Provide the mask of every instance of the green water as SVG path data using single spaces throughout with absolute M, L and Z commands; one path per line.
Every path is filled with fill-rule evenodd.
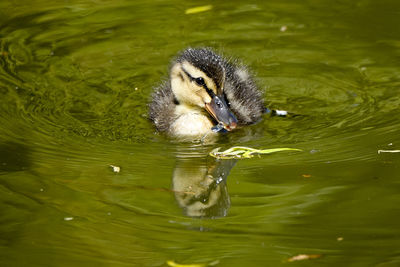
M 378 153 L 378 150 L 400 150 L 400 2 L 392 0 L 322 1 L 263 1 L 247 3 L 239 1 L 214 1 L 212 10 L 186 15 L 185 9 L 211 2 L 145 1 L 2 1 L 0 8 L 0 266 L 166 266 L 168 259 L 184 264 L 211 263 L 217 266 L 400 266 L 400 153 Z M 239 58 L 253 70 L 270 108 L 288 110 L 301 115 L 293 118 L 266 117 L 261 123 L 223 136 L 214 144 L 180 143 L 157 134 L 147 118 L 147 106 L 152 88 L 167 78 L 169 62 L 176 53 L 189 46 L 211 46 L 229 56 Z M 243 145 L 260 148 L 291 147 L 303 149 L 300 153 L 284 152 L 236 162 L 216 162 L 206 154 L 217 146 L 226 147 Z M 320 258 L 288 263 L 289 258 L 300 254 L 319 254 Z M 200 199 L 182 191 L 189 187 L 202 193 Z M 217 204 L 204 210 L 191 204 L 212 202 Z M 114 174 L 109 164 L 120 166 L 122 171 Z M 225 177 L 220 181 L 207 180 L 207 173 L 214 177 Z

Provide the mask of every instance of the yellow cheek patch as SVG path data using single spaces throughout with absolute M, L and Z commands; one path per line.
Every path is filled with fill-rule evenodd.
M 215 93 L 213 94 L 217 94 L 216 86 L 213 80 L 209 77 L 202 71 L 194 66 L 190 63 L 186 61 L 185 60 L 182 64 L 182 67 L 191 77 L 196 78 L 202 77 L 204 80 L 206 87 L 211 90 Z M 191 82 L 195 88 L 204 89 L 203 87 L 196 84 L 196 82 L 192 81 Z M 197 92 L 198 90 L 196 89 L 195 91 Z
M 210 103 L 211 101 L 211 96 L 207 93 L 205 89 L 204 88 L 201 90 L 197 92 L 199 93 L 197 93 L 202 99 L 204 103 Z

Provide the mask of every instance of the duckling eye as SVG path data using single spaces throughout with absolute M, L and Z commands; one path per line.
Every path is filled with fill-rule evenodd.
M 205 84 L 205 82 L 203 78 L 201 77 L 196 78 L 194 79 L 197 85 L 202 86 L 206 85 Z

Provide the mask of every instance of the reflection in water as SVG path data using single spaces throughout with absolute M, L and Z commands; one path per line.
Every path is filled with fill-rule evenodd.
M 230 205 L 230 200 L 227 188 L 226 181 L 230 171 L 236 163 L 237 160 L 218 160 L 205 156 L 200 158 L 192 157 L 185 158 L 177 157 L 176 165 L 173 174 L 173 188 L 176 200 L 183 209 L 185 214 L 192 217 L 205 217 L 210 218 L 226 216 Z

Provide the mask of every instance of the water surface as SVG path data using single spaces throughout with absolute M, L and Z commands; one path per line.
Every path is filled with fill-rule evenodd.
M 321 266 L 398 266 L 400 262 L 400 210 L 399 185 L 400 153 L 378 153 L 378 150 L 400 150 L 400 52 L 399 3 L 395 1 L 260 1 L 251 3 L 214 1 L 212 10 L 186 15 L 185 10 L 200 4 L 195 2 L 163 1 L 66 1 L 39 1 L 1 1 L 0 7 L 0 261 L 2 266 L 162 266 L 170 259 L 180 263 L 211 263 L 220 266 L 270 266 L 306 264 Z M 284 109 L 300 115 L 292 118 L 266 117 L 259 124 L 222 136 L 216 143 L 206 144 L 177 142 L 157 133 L 147 118 L 147 105 L 152 89 L 167 78 L 169 62 L 176 53 L 189 46 L 211 46 L 229 57 L 239 58 L 251 68 L 270 108 Z M 227 148 L 237 144 L 260 148 L 291 147 L 302 149 L 302 153 L 282 153 L 229 163 L 216 162 L 206 154 L 217 146 Z M 287 259 L 300 254 L 318 254 L 321 258 L 290 264 Z M 182 190 L 188 187 L 201 193 L 199 199 Z M 121 166 L 120 173 L 114 173 L 109 165 Z M 207 175 L 221 180 L 209 180 Z

